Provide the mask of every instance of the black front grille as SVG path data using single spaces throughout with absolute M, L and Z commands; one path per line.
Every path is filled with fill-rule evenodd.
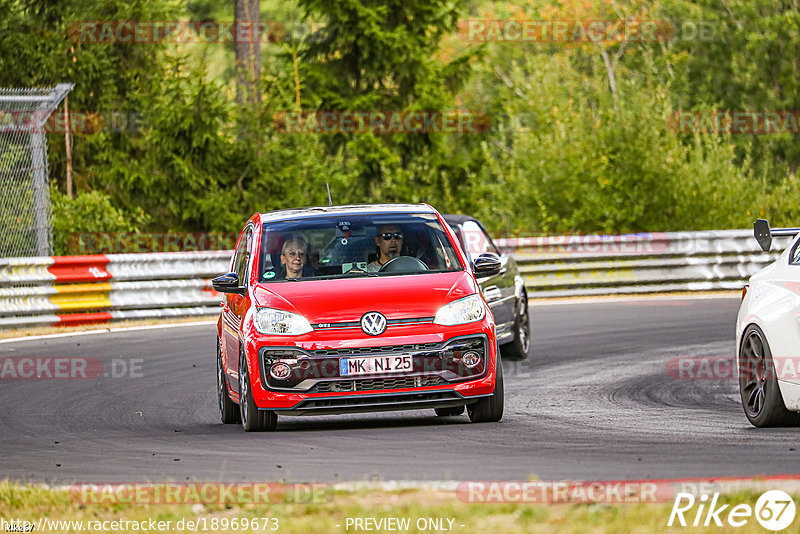
M 462 354 L 469 350 L 477 352 L 485 359 L 486 355 L 486 335 L 470 335 L 451 339 L 443 342 L 419 343 L 381 346 L 307 350 L 297 347 L 260 347 L 259 352 L 262 364 L 260 368 L 263 383 L 267 388 L 277 390 L 296 390 L 310 393 L 355 392 L 433 386 L 477 378 L 487 372 L 484 363 L 470 369 L 466 368 L 461 361 Z M 402 374 L 380 374 L 352 377 L 341 375 L 340 366 L 342 358 L 365 357 L 383 357 L 391 355 L 409 355 L 412 360 L 412 367 Z M 282 381 L 269 375 L 271 366 L 279 360 L 290 361 L 291 375 Z
M 434 350 L 438 349 L 443 345 L 440 343 L 424 343 L 422 344 L 411 344 L 369 347 L 336 349 L 328 349 L 308 351 L 316 357 L 342 357 L 396 353 L 424 350 Z
M 370 379 L 343 380 L 335 381 L 321 382 L 309 390 L 310 393 L 349 392 L 380 390 L 397 389 L 419 387 L 427 387 L 447 384 L 447 381 L 437 376 L 425 376 L 423 377 L 402 377 L 392 378 Z

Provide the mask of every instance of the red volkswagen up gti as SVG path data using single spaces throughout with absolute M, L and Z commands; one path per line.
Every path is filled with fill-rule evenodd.
M 503 379 L 496 344 L 494 320 L 476 281 L 476 273 L 482 276 L 500 271 L 499 257 L 491 254 L 482 255 L 469 264 L 449 226 L 435 209 L 425 204 L 333 206 L 253 214 L 240 234 L 229 272 L 212 280 L 215 290 L 226 293 L 217 327 L 217 386 L 222 423 L 241 423 L 246 431 L 275 430 L 278 415 L 334 414 L 396 410 L 434 409 L 438 416 L 457 416 L 467 410 L 471 422 L 500 421 L 503 413 Z

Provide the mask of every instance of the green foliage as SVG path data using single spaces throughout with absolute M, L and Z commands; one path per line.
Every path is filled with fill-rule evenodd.
M 73 153 L 74 201 L 52 192 L 57 250 L 74 231 L 236 231 L 253 212 L 327 203 L 326 182 L 335 202 L 427 202 L 446 212 L 474 213 L 493 230 L 523 232 L 626 232 L 748 227 L 756 216 L 768 216 L 774 224 L 795 225 L 800 217 L 796 172 L 800 157 L 796 136 L 680 133 L 669 120 L 679 110 L 798 110 L 799 12 L 794 5 L 763 0 L 676 0 L 587 3 L 580 0 L 470 1 L 458 5 L 445 0 L 297 0 L 262 3 L 262 19 L 282 22 L 290 33 L 282 42 L 262 44 L 261 104 L 244 108 L 237 105 L 232 45 L 215 43 L 190 45 L 89 43 L 76 39 L 74 23 L 87 20 L 233 19 L 233 5 L 223 0 L 172 1 L 0 0 L 0 86 L 43 86 L 68 81 L 77 84 L 70 97 L 70 109 L 136 117 L 136 126 L 75 135 Z M 457 21 L 464 18 L 509 19 L 602 20 L 624 18 L 673 21 L 678 33 L 666 42 L 536 43 L 468 43 L 457 36 Z M 288 134 L 275 127 L 274 114 L 297 110 L 295 60 L 298 68 L 301 111 L 433 111 L 463 109 L 490 115 L 491 127 L 482 134 Z M 58 191 L 64 191 L 65 157 L 62 135 L 49 134 L 51 174 Z M 703 21 L 711 36 L 685 33 L 691 22 Z
M 689 18 L 706 22 L 706 37 L 691 39 L 674 39 L 667 43 L 662 62 L 675 64 L 671 81 L 675 101 L 684 109 L 708 109 L 712 107 L 732 111 L 800 110 L 800 83 L 796 75 L 800 65 L 800 6 L 791 2 L 754 1 L 740 0 L 729 2 L 670 0 L 663 5 L 665 16 L 678 21 Z M 800 149 L 795 136 L 788 134 L 767 135 L 738 135 L 730 141 L 737 147 L 738 162 L 744 160 L 748 148 L 758 166 L 773 167 L 775 172 L 769 179 L 775 185 L 788 173 L 795 173 L 800 163 Z
M 436 57 L 442 36 L 455 30 L 458 14 L 456 7 L 446 0 L 358 0 L 299 0 L 300 7 L 323 21 L 325 26 L 301 51 L 301 74 L 304 85 L 304 109 L 331 111 L 430 111 L 454 109 L 456 92 L 467 75 L 470 66 L 460 56 L 449 62 Z M 341 153 L 349 172 L 355 179 L 346 193 L 348 197 L 361 202 L 413 200 L 416 196 L 431 201 L 440 198 L 444 185 L 452 178 L 453 170 L 448 166 L 444 134 L 434 133 L 388 135 L 371 133 L 355 134 L 342 133 L 326 139 L 330 153 Z
M 767 136 L 679 133 L 671 123 L 672 113 L 679 109 L 711 109 L 729 89 L 725 77 L 750 86 L 758 77 L 737 75 L 723 66 L 716 70 L 709 58 L 722 59 L 731 43 L 719 42 L 700 52 L 706 44 L 688 40 L 689 44 L 672 42 L 663 48 L 657 43 L 595 43 L 549 46 L 531 42 L 518 46 L 502 43 L 492 44 L 463 96 L 469 108 L 490 110 L 501 120 L 493 126 L 490 138 L 481 142 L 481 155 L 470 175 L 471 197 L 477 201 L 473 211 L 485 219 L 497 221 L 496 230 L 559 232 L 624 232 L 749 227 L 754 217 L 768 213 L 776 220 L 787 220 L 798 212 L 786 196 L 799 188 L 791 169 L 782 164 L 782 150 L 767 158 L 764 146 L 776 147 L 789 136 Z M 586 7 L 577 2 L 541 3 L 525 14 L 531 19 L 613 19 L 619 13 L 574 13 Z M 682 2 L 682 17 L 669 17 L 655 10 L 643 19 L 671 18 L 678 26 L 688 18 L 709 21 L 708 9 Z M 749 107 L 728 101 L 729 109 L 760 109 L 767 102 L 779 105 L 766 89 Z M 602 57 L 603 51 L 618 62 L 614 69 L 617 99 L 610 87 L 610 75 Z M 692 50 L 691 58 L 706 57 L 701 67 L 680 62 L 688 45 Z M 622 13 L 632 13 L 640 7 L 635 1 L 614 4 Z M 750 8 L 742 3 L 728 18 L 744 17 Z M 752 60 L 746 63 L 750 72 L 763 72 L 765 65 Z M 705 85 L 693 82 L 704 73 L 715 78 Z M 718 39 L 730 30 L 711 24 Z
M 208 198 L 230 183 L 232 174 L 236 171 L 236 159 L 234 135 L 228 121 L 233 106 L 224 96 L 218 83 L 204 81 L 200 69 L 188 69 L 181 58 L 167 57 L 165 61 L 169 68 L 159 90 L 149 96 L 141 133 L 131 137 L 131 146 L 137 157 L 132 162 L 124 151 L 114 153 L 115 159 L 109 161 L 107 180 L 118 185 L 117 200 L 129 209 L 139 206 L 144 207 L 165 230 L 174 230 L 210 227 L 214 212 Z
M 64 255 L 69 253 L 69 244 L 70 236 L 77 233 L 104 232 L 137 232 L 148 223 L 149 217 L 140 209 L 134 210 L 132 214 L 125 214 L 113 206 L 109 196 L 100 191 L 94 191 L 82 193 L 72 198 L 62 194 L 55 188 L 51 188 L 51 198 L 53 214 L 52 222 L 54 241 L 54 255 Z
M 671 109 L 665 94 L 623 87 L 621 109 L 615 113 L 611 95 L 601 95 L 594 107 L 580 96 L 580 74 L 561 64 L 558 70 L 545 61 L 523 77 L 513 71 L 507 78 L 515 86 L 537 87 L 542 92 L 509 111 L 510 128 L 503 143 L 484 143 L 483 148 L 487 164 L 476 178 L 480 183 L 499 184 L 480 194 L 489 200 L 478 210 L 487 220 L 498 206 L 506 228 L 520 231 L 535 228 L 548 232 L 624 232 L 648 230 L 676 230 L 694 227 L 699 220 L 702 224 L 729 225 L 749 192 L 751 182 L 743 171 L 733 164 L 731 148 L 721 139 L 698 136 L 691 144 L 683 144 L 677 134 L 669 129 L 667 122 Z
M 148 106 L 148 96 L 163 83 L 165 65 L 161 58 L 166 45 L 161 43 L 146 44 L 93 42 L 81 30 L 83 21 L 155 21 L 174 20 L 178 15 L 177 3 L 172 0 L 153 2 L 146 0 L 113 0 L 98 2 L 87 0 L 0 0 L 0 87 L 34 87 L 53 86 L 61 82 L 74 82 L 75 87 L 69 96 L 70 109 L 77 112 L 96 113 L 107 118 L 112 112 L 122 114 L 139 113 Z M 103 171 L 109 157 L 114 152 L 130 153 L 130 148 L 124 136 L 102 130 L 95 135 L 76 135 L 73 148 L 74 180 L 79 187 L 102 188 L 110 186 Z M 51 174 L 63 188 L 65 173 L 64 144 L 61 137 L 51 133 L 50 152 Z

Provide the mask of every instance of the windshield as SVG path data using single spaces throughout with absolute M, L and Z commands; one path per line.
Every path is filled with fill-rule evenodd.
M 451 243 L 434 214 L 394 214 L 343 215 L 263 223 L 259 281 L 272 282 L 353 277 L 386 276 L 401 274 L 422 274 L 463 270 Z

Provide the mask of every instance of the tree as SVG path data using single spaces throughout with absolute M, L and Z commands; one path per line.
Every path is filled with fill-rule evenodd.
M 298 0 L 310 17 L 322 20 L 326 26 L 311 38 L 301 54 L 300 76 L 303 81 L 305 109 L 330 111 L 441 111 L 455 108 L 455 94 L 470 70 L 464 55 L 447 62 L 439 54 L 439 44 L 443 36 L 455 29 L 458 13 L 453 4 L 445 0 Z M 392 134 L 343 132 L 326 138 L 330 154 L 342 153 L 346 167 L 355 177 L 348 192 L 349 197 L 357 201 L 442 199 L 455 177 L 445 156 L 444 133 L 414 133 Z
M 261 77 L 261 44 L 260 17 L 260 0 L 234 0 L 235 38 L 235 61 L 237 76 L 237 99 L 241 105 L 252 105 L 261 101 L 261 95 L 259 86 Z

